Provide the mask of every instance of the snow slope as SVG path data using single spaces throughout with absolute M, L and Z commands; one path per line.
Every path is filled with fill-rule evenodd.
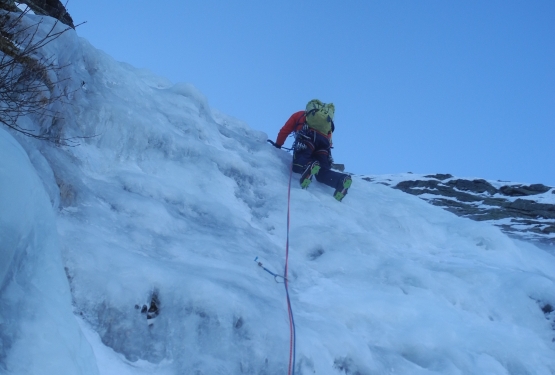
M 45 52 L 57 55 L 60 64 L 70 63 L 64 74 L 71 78 L 67 104 L 61 123 L 64 137 L 96 135 L 75 147 L 62 148 L 17 137 L 28 153 L 56 211 L 57 240 L 53 240 L 48 264 L 38 258 L 27 261 L 34 267 L 58 268 L 56 279 L 50 282 L 64 296 L 68 288 L 57 281 L 63 263 L 71 289 L 73 310 L 95 354 L 50 354 L 37 344 L 35 351 L 78 365 L 81 357 L 90 364 L 80 372 L 71 368 L 58 374 L 89 373 L 97 364 L 99 374 L 286 374 L 289 357 L 289 327 L 284 287 L 252 261 L 258 256 L 271 271 L 282 274 L 284 267 L 287 203 L 290 155 L 265 144 L 267 135 L 249 128 L 246 124 L 211 109 L 205 97 L 189 84 L 176 84 L 112 59 L 69 31 Z M 547 305 L 555 306 L 555 258 L 535 246 L 509 238 L 491 225 L 465 220 L 405 193 L 355 178 L 352 189 L 341 204 L 332 199 L 332 189 L 314 182 L 307 191 L 300 189 L 294 174 L 291 190 L 290 291 L 296 326 L 296 374 L 555 374 L 554 314 Z M 17 364 L 24 365 L 33 354 L 7 349 L 0 368 L 5 373 L 18 375 Z M 134 306 L 144 304 L 156 289 L 162 310 L 152 326 Z M 13 319 L 36 335 L 50 334 L 48 323 L 29 326 L 10 303 L 10 310 L 2 310 L 2 319 Z M 41 197 L 41 205 L 28 207 L 31 213 L 18 223 L 15 230 L 23 230 L 36 217 L 49 221 L 51 211 L 43 207 L 48 198 Z M 19 185 L 2 175 L 2 189 L 17 193 Z M 42 305 L 44 297 L 37 292 L 28 298 L 33 306 Z M 66 298 L 51 308 L 67 312 L 70 306 Z M 4 210 L 2 228 L 9 218 L 18 208 Z M 63 332 L 76 332 L 70 318 Z M 0 298 L 5 302 L 10 290 L 3 287 Z M 9 174 L 24 161 L 18 161 L 5 172 Z M 42 232 L 55 238 L 54 227 Z M 71 342 L 79 343 L 81 333 L 77 332 Z M 2 132 L 2 142 L 13 142 Z M 24 336 L 14 342 L 27 344 Z M 13 162 L 2 157 L 3 166 Z

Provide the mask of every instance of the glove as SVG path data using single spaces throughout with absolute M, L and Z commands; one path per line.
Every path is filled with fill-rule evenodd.
M 281 149 L 282 145 L 279 145 L 272 141 L 273 140 L 268 139 L 267 142 L 271 144 L 275 147 L 279 149 Z

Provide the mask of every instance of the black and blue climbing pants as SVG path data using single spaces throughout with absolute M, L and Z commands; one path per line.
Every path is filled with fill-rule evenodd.
M 302 174 L 308 165 L 314 161 L 318 161 L 321 168 L 316 176 L 316 180 L 329 186 L 335 189 L 342 186 L 343 180 L 348 175 L 331 170 L 330 153 L 330 144 L 328 138 L 317 132 L 310 130 L 297 138 L 293 158 L 293 172 Z

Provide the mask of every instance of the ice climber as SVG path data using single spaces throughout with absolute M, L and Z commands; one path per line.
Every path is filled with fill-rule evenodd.
M 296 134 L 293 149 L 293 172 L 301 174 L 300 183 L 303 189 L 308 188 L 314 175 L 318 181 L 335 189 L 334 198 L 339 201 L 343 199 L 352 183 L 352 179 L 349 175 L 331 170 L 333 159 L 331 154 L 332 142 L 332 134 L 335 129 L 333 120 L 335 107 L 333 103 L 325 104 L 315 98 L 307 104 L 305 110 L 294 113 L 280 130 L 275 142 L 268 141 L 280 149 L 291 132 Z

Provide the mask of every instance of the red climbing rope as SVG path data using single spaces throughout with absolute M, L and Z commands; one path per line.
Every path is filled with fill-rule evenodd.
M 295 327 L 292 309 L 289 295 L 288 286 L 288 265 L 289 243 L 290 221 L 290 201 L 291 191 L 292 171 L 293 161 L 291 162 L 290 171 L 288 193 L 287 216 L 287 230 L 286 249 L 285 264 L 284 279 L 284 283 L 286 291 L 288 311 L 290 326 L 290 355 L 289 360 L 288 375 L 294 375 L 295 357 L 295 348 L 296 342 Z

